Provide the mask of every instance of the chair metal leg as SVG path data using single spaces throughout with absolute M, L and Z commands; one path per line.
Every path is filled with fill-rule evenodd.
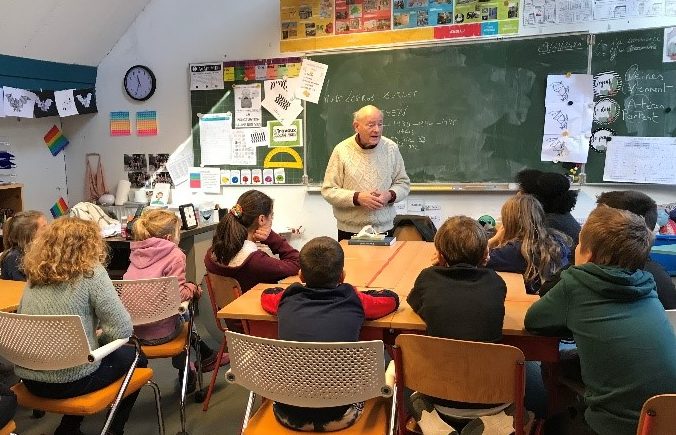
M 392 402 L 390 414 L 388 433 L 389 435 L 393 435 L 397 426 L 396 414 L 397 406 L 397 387 L 396 384 L 393 388 Z
M 215 387 L 215 384 L 220 367 L 221 358 L 225 352 L 226 342 L 226 338 L 224 336 L 220 347 L 217 354 L 216 360 L 216 364 L 212 374 L 210 383 L 203 408 L 203 410 L 205 413 L 208 409 L 210 399 L 212 394 Z
M 243 421 L 242 426 L 242 431 L 243 433 L 248 424 L 251 414 L 255 400 L 256 396 L 254 392 L 250 392 L 248 401 Z
M 107 418 L 101 432 L 101 435 L 105 435 L 108 430 L 111 423 L 118 408 L 119 404 L 123 398 L 124 394 L 131 379 L 138 362 L 140 354 L 140 345 L 138 341 L 132 337 L 133 342 L 136 350 L 135 357 L 128 371 L 125 376 L 121 386 L 113 403 L 110 410 Z
M 153 391 L 155 400 L 156 412 L 157 416 L 158 424 L 159 435 L 165 435 L 164 423 L 163 416 L 161 408 L 161 395 L 160 390 L 157 384 L 152 381 L 148 381 L 145 386 L 149 386 Z
M 189 375 L 190 346 L 189 344 L 190 340 L 190 332 L 188 335 L 188 342 L 184 348 L 186 356 L 185 357 L 183 376 L 181 383 L 180 400 L 179 404 L 180 410 L 180 415 L 181 431 L 176 434 L 178 435 L 187 435 L 185 427 L 186 418 L 185 413 L 185 406 L 187 386 L 187 382 Z

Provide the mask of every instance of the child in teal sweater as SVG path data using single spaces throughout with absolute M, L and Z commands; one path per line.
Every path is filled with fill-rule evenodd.
M 639 415 L 643 403 L 652 396 L 667 393 L 676 393 L 676 337 L 657 296 L 655 282 L 651 274 L 643 270 L 652 244 L 652 235 L 642 218 L 632 213 L 600 205 L 589 216 L 580 233 L 580 242 L 575 253 L 575 265 L 561 273 L 561 280 L 527 311 L 525 322 L 526 330 L 537 334 L 557 336 L 568 336 L 572 333 L 578 348 L 582 379 L 586 386 L 584 419 L 574 422 L 564 419 L 555 423 L 559 432 L 572 434 L 595 433 L 602 435 L 632 435 L 636 433 Z

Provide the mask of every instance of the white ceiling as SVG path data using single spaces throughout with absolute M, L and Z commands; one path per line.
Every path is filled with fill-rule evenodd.
M 151 0 L 0 0 L 0 54 L 72 64 L 97 66 L 134 21 L 138 15 Z

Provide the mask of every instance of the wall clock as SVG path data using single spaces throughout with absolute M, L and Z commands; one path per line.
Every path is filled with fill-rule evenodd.
M 135 65 L 128 69 L 125 74 L 123 83 L 126 93 L 133 99 L 139 101 L 144 101 L 150 98 L 154 94 L 156 87 L 156 79 L 154 74 L 148 67 L 141 65 Z

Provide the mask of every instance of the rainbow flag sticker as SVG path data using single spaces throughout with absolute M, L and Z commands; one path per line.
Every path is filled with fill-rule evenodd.
M 152 136 L 157 135 L 158 131 L 156 111 L 142 111 L 136 113 L 136 120 L 137 136 Z
M 65 200 L 61 197 L 60 197 L 58 201 L 50 208 L 50 211 L 53 217 L 53 218 L 57 218 L 66 214 L 69 208 Z
M 116 112 L 110 112 L 110 132 L 111 136 L 127 136 L 131 135 L 131 125 L 129 117 L 129 112 L 123 111 Z
M 53 156 L 56 156 L 61 150 L 65 148 L 69 143 L 68 139 L 64 136 L 58 127 L 55 124 L 47 133 L 44 137 L 44 140 Z

